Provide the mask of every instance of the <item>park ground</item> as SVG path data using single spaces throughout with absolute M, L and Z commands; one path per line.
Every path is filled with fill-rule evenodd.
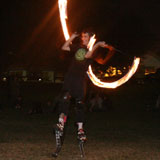
M 90 112 L 86 111 L 86 115 L 87 123 L 85 124 L 85 128 L 87 135 L 87 141 L 85 145 L 85 159 L 88 160 L 160 160 L 160 111 L 155 108 L 156 99 L 159 92 L 160 85 L 158 83 L 146 84 L 141 84 L 141 85 L 129 83 L 113 90 L 106 90 L 107 93 L 112 101 L 112 109 L 105 112 Z M 55 149 L 55 139 L 53 133 L 53 126 L 57 121 L 57 111 L 50 113 L 28 114 L 29 101 L 38 100 L 44 102 L 50 99 L 54 99 L 61 87 L 43 84 L 36 85 L 32 84 L 25 84 L 22 88 L 22 95 L 24 98 L 24 103 L 26 104 L 23 109 L 18 110 L 9 106 L 4 103 L 0 113 L 0 160 L 55 160 L 51 155 Z M 67 128 L 64 144 L 57 160 L 81 160 L 77 139 L 76 141 L 76 128 L 74 124 L 74 110 L 72 108 L 68 119 Z

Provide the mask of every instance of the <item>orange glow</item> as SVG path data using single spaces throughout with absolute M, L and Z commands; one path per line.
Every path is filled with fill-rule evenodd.
M 121 85 L 128 81 L 134 74 L 136 71 L 138 67 L 140 62 L 140 58 L 137 58 L 135 57 L 132 65 L 128 73 L 124 76 L 118 80 L 114 82 L 103 82 L 95 76 L 95 75 L 92 71 L 91 64 L 89 67 L 87 73 L 89 77 L 93 83 L 95 85 L 102 88 L 116 88 Z
M 58 3 L 59 5 L 60 19 L 61 21 L 63 32 L 66 40 L 68 40 L 70 37 L 67 26 L 66 21 L 67 17 L 68 19 L 67 14 L 67 0 L 61 0 L 57 1 L 60 3 Z
M 95 37 L 95 33 L 90 39 L 89 44 L 88 42 L 87 49 L 88 47 L 90 52 L 91 51 L 96 41 Z
M 23 44 L 22 49 L 21 47 L 20 53 L 24 53 L 30 46 L 31 48 L 31 46 L 35 41 L 37 37 L 43 30 L 47 24 L 54 15 L 57 9 L 57 5 L 54 5 L 49 11 L 43 19 L 42 21 L 34 30 L 27 41 L 25 42 L 27 43 Z
M 118 75 L 122 75 L 122 74 L 121 70 L 116 69 L 116 67 L 111 67 L 111 66 L 105 71 L 108 72 L 104 74 L 104 77 L 112 77 Z
M 154 74 L 156 71 L 154 68 L 147 68 L 146 70 L 145 68 L 145 72 L 144 75 Z

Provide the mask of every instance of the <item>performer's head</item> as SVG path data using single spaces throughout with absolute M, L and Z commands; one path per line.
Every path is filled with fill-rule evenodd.
M 86 29 L 82 31 L 81 34 L 81 44 L 87 46 L 91 37 L 93 34 L 89 29 Z

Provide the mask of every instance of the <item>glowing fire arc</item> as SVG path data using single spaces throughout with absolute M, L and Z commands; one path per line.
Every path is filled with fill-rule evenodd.
M 128 73 L 118 80 L 114 82 L 103 82 L 95 76 L 95 75 L 92 70 L 91 65 L 90 65 L 87 73 L 90 79 L 93 83 L 95 85 L 99 87 L 106 88 L 115 88 L 119 86 L 120 86 L 126 82 L 133 76 L 137 69 L 140 62 L 140 58 L 137 58 L 135 57 L 132 65 L 131 68 Z
M 67 15 L 67 0 L 59 0 L 58 3 L 59 7 L 60 17 L 61 22 L 64 35 L 66 40 L 68 40 L 70 37 L 67 26 L 66 19 L 68 18 Z

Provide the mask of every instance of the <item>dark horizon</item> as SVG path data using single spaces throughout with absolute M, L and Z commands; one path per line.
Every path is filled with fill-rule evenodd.
M 150 49 L 159 50 L 158 45 L 160 42 L 159 35 L 160 37 L 160 23 L 158 20 L 160 6 L 160 2 L 156 1 L 149 2 L 145 1 L 118 1 L 114 2 L 110 0 L 108 1 L 102 0 L 101 2 L 94 0 L 83 1 L 73 0 L 68 2 L 68 24 L 70 32 L 79 31 L 84 28 L 88 27 L 92 27 L 97 36 L 98 39 L 103 40 L 128 54 L 134 55 L 135 53 L 139 56 L 143 55 Z M 59 56 L 60 48 L 65 41 L 63 35 L 60 22 L 57 1 L 39 1 L 39 3 L 32 1 L 33 2 L 25 0 L 23 1 L 14 0 L 16 1 L 4 2 L 2 6 L 2 51 L 0 56 L 1 62 L 9 63 L 8 60 L 24 65 L 44 65 L 56 63 Z

